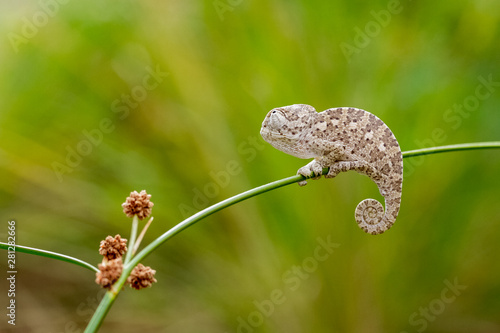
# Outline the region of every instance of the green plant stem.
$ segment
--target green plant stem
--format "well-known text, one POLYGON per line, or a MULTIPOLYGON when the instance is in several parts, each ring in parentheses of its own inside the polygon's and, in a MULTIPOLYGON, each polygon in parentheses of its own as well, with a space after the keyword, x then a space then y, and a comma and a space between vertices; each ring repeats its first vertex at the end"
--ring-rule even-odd
MULTIPOLYGON (((106 293, 85 331, 86 333, 97 332, 111 306, 115 301, 119 291, 122 289, 131 271, 139 262, 165 242, 179 233, 203 219, 223 209, 257 195, 310 178, 299 175, 290 177, 269 183, 236 195, 213 205, 199 212, 184 220, 163 234, 147 246, 135 256, 124 266, 122 274, 119 280, 113 285, 112 289, 106 293)), ((492 148, 500 148, 500 142, 481 142, 483 143, 462 144, 421 149, 405 152, 403 152, 403 158, 411 157, 429 154, 455 151, 492 148)), ((324 168, 322 174, 328 173, 328 168, 324 168)))
POLYGON ((118 293, 123 287, 132 269, 145 257, 166 241, 174 236, 202 219, 223 209, 254 196, 291 184, 304 179, 304 176, 296 175, 261 186, 247 191, 227 199, 209 207, 197 213, 178 224, 159 237, 147 246, 134 257, 131 261, 124 265, 121 277, 113 286, 111 290, 106 293, 84 332, 88 333, 97 331, 109 309, 115 300, 118 293))
MULTIPOLYGON (((133 258, 131 251, 127 254, 122 274, 120 278, 105 295, 85 331, 86 332, 96 332, 126 281, 131 271, 138 263, 162 244, 177 234, 206 217, 237 203, 263 193, 310 178, 297 175, 263 185, 234 196, 211 206, 197 213, 181 222, 163 234, 147 246, 133 258)), ((403 158, 447 152, 467 150, 500 148, 500 141, 495 142, 485 142, 461 144, 427 148, 403 152, 403 158)), ((24 246, 16 245, 16 251, 47 257, 75 264, 97 272, 97 268, 79 259, 53 252, 24 246)), ((128 249, 132 249, 136 238, 138 222, 137 216, 134 216, 130 240, 128 249)), ((8 249, 9 245, 0 241, 0 249, 8 249)), ((325 168, 323 174, 327 173, 329 169, 325 168)))
POLYGON ((137 235, 138 223, 138 219, 137 215, 134 215, 133 217, 131 231, 130 239, 129 239, 127 248, 128 248, 125 259, 124 264, 126 264, 131 260, 132 256, 132 254, 137 235))
MULTIPOLYGON (((413 157, 424 155, 465 150, 484 149, 500 148, 500 141, 495 142, 485 142, 462 144, 427 148, 402 152, 404 158, 413 157)), ((178 225, 160 237, 165 237, 162 242, 156 243, 156 241, 151 244, 142 251, 141 259, 147 255, 146 248, 151 251, 168 239, 179 232, 190 226, 199 220, 219 210, 263 192, 252 192, 255 194, 242 198, 238 195, 224 201, 227 204, 228 200, 239 197, 239 201, 230 202, 229 204, 223 207, 221 206, 216 210, 209 213, 205 212, 212 209, 216 206, 222 204, 222 202, 210 207, 205 210, 200 212, 188 219, 183 221, 178 225), (193 220, 194 216, 198 217, 198 220, 193 220), (152 246, 153 243, 157 246, 152 246)), ((16 245, 16 251, 55 259, 75 264, 89 269, 93 271, 98 271, 98 269, 92 265, 79 259, 53 252, 24 246, 16 245)), ((269 184, 273 186, 265 191, 267 191, 281 187, 305 179, 301 176, 294 176, 269 184)), ((0 249, 7 250, 9 245, 0 241, 0 249)), ((324 169, 322 174, 326 174, 328 169, 324 169)))
MULTIPOLYGON (((97 332, 104 318, 109 311, 119 292, 123 287, 130 273, 136 264, 132 266, 129 262, 132 259, 137 237, 138 223, 139 221, 137 215, 134 215, 132 223, 130 239, 128 243, 128 250, 125 259, 122 273, 118 281, 107 291, 86 328, 84 332, 97 332)), ((139 243, 140 239, 138 239, 139 243)))
POLYGON ((134 256, 138 249, 147 230, 151 224, 154 218, 152 216, 143 228, 136 241, 135 242, 133 249, 131 251, 132 254, 130 255, 134 256))
MULTIPOLYGON (((31 254, 59 260, 66 262, 72 263, 86 268, 93 271, 98 272, 98 269, 94 266, 82 260, 66 255, 58 253, 40 249, 28 247, 27 246, 15 245, 15 251, 17 252, 31 254)), ((6 243, 0 242, 0 249, 8 250, 8 248, 12 246, 6 243)))
MULTIPOLYGON (((118 281, 113 285, 111 290, 107 291, 96 310, 93 316, 85 329, 84 333, 90 333, 97 332, 102 323, 102 322, 109 311, 112 305, 116 299, 118 293, 115 288, 120 281, 118 281)), ((124 275, 122 272, 122 278, 124 275)))
POLYGON ((484 142, 472 143, 460 144, 444 146, 433 147, 414 150, 403 152, 403 157, 405 158, 438 153, 459 151, 466 150, 489 149, 496 148, 500 148, 500 140, 495 142, 484 142))
MULTIPOLYGON (((135 256, 129 264, 134 266, 145 257, 166 241, 174 236, 202 219, 223 209, 242 201, 257 195, 300 181, 304 180, 311 177, 304 177, 300 175, 293 176, 264 185, 258 187, 239 194, 213 205, 197 213, 181 222, 166 232, 151 243, 135 256)), ((461 144, 429 148, 403 152, 403 158, 413 157, 421 155, 455 151, 492 148, 500 148, 500 142, 480 142, 482 143, 461 144)), ((328 169, 324 168, 323 174, 327 173, 328 169)))

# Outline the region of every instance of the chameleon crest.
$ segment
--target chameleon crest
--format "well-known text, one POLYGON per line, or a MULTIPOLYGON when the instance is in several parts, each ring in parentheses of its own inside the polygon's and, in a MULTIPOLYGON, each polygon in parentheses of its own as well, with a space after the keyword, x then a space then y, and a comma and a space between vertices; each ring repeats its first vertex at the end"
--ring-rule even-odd
MULTIPOLYGON (((293 156, 304 159, 315 158, 311 162, 298 170, 297 174, 305 176, 315 175, 314 179, 321 178, 322 168, 330 168, 325 178, 332 178, 345 171, 354 170, 361 174, 369 176, 376 184, 381 194, 385 199, 385 212, 381 203, 374 199, 366 199, 359 203, 355 211, 355 218, 360 228, 370 234, 379 234, 389 229, 396 220, 400 207, 402 191, 403 171, 403 163, 401 149, 394 135, 387 125, 376 116, 364 110, 345 107, 329 109, 319 113, 311 106, 302 103, 273 109, 266 115, 260 132, 263 138, 275 148, 293 156)), ((298 185, 305 186, 308 181, 301 181, 298 185)))

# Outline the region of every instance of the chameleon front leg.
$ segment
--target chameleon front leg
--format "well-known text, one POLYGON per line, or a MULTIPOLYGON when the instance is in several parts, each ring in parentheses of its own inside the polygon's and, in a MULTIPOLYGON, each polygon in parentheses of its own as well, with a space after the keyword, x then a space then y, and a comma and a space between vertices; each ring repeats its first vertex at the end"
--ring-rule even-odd
MULTIPOLYGON (((316 159, 315 159, 306 165, 298 169, 297 174, 305 177, 309 177, 312 173, 315 176, 311 178, 313 179, 318 179, 321 177, 323 168, 322 164, 316 159)), ((307 181, 305 179, 304 181, 297 182, 299 186, 303 186, 307 185, 307 181)))
MULTIPOLYGON (((311 179, 319 179, 322 174, 323 168, 327 168, 334 164, 338 160, 345 159, 345 148, 340 144, 327 141, 320 141, 315 143, 311 150, 313 151, 317 151, 315 159, 306 165, 300 168, 296 173, 305 177, 309 177, 312 173, 314 175, 311 179)), ((298 182, 299 186, 305 186, 308 182, 304 180, 305 181, 298 182)))

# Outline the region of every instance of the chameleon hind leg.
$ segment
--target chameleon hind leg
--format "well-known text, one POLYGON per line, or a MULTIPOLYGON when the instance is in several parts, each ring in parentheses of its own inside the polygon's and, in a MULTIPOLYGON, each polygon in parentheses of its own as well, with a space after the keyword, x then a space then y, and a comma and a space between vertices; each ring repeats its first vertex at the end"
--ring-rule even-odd
POLYGON ((358 161, 338 161, 333 163, 335 164, 330 166, 329 170, 325 178, 333 178, 337 176, 340 172, 344 172, 354 170, 361 174, 367 175, 374 181, 377 183, 380 178, 378 174, 374 168, 368 164, 364 162, 358 161))
MULTIPOLYGON (((335 163, 339 159, 343 159, 346 157, 345 153, 345 149, 342 145, 328 141, 322 139, 322 141, 314 143, 315 147, 313 147, 317 149, 324 148, 330 152, 325 156, 320 156, 315 158, 311 162, 304 166, 300 168, 297 172, 298 175, 303 175, 304 177, 308 177, 312 174, 314 175, 311 179, 318 179, 321 177, 323 168, 326 168, 335 163)), ((298 182, 299 186, 304 186, 308 183, 305 179, 304 181, 298 182)))

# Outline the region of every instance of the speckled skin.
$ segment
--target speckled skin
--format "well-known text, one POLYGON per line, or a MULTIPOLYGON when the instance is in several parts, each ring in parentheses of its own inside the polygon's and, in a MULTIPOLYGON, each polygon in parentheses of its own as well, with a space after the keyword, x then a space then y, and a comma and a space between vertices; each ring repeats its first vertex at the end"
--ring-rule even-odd
MULTIPOLYGON (((403 172, 403 163, 401 149, 392 131, 376 116, 366 111, 355 108, 332 108, 319 113, 311 106, 303 104, 296 104, 271 110, 264 119, 261 130, 262 137, 274 147, 286 153, 302 159, 315 158, 311 162, 299 169, 297 173, 304 176, 314 175, 314 179, 321 178, 322 168, 330 168, 325 178, 332 178, 344 171, 354 170, 371 178, 377 185, 381 194, 385 199, 386 213, 380 202, 374 199, 366 199, 359 203, 355 212, 355 218, 359 226, 366 232, 370 234, 379 234, 389 229, 396 220, 401 203, 403 172)), ((301 181, 299 185, 306 185, 307 181, 301 181)))

